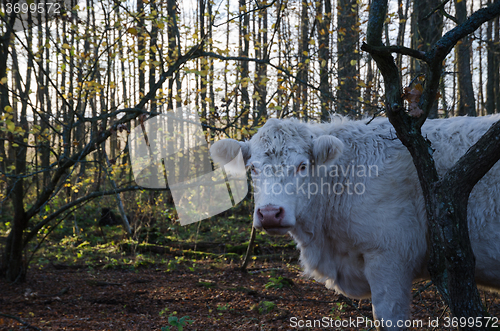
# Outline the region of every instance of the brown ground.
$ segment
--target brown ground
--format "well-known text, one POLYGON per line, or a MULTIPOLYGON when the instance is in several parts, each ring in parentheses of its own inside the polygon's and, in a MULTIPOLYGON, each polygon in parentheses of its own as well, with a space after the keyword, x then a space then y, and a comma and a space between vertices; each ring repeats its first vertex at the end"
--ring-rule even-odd
MULTIPOLYGON (((183 330, 285 330, 295 329, 291 323, 293 317, 303 320, 330 318, 346 321, 364 316, 371 317, 371 306, 368 300, 350 302, 314 281, 301 277, 297 264, 256 262, 250 266, 250 273, 242 273, 231 263, 193 262, 188 260, 170 272, 165 265, 153 266, 136 269, 108 269, 71 266, 49 266, 40 270, 30 269, 26 283, 12 285, 0 280, 0 313, 12 315, 39 329, 48 330, 158 330, 169 325, 168 316, 188 316, 194 321, 183 330), (265 285, 270 283, 270 278, 280 276, 292 280, 293 284, 280 289, 272 288, 266 289, 265 285), (276 304, 274 308, 266 313, 264 301, 276 304)), ((440 318, 440 326, 436 330, 450 330, 442 325, 449 314, 431 286, 419 294, 416 290, 412 308, 412 321, 422 320, 423 326, 411 330, 433 330, 427 325, 429 319, 440 318)), ((492 315, 500 317, 500 294, 482 293, 492 315)), ((11 318, 0 315, 0 330, 23 330, 28 328, 11 318)), ((366 330, 370 328, 322 328, 302 328, 310 330, 366 330)), ((424 287, 423 283, 414 285, 416 289, 424 287)))

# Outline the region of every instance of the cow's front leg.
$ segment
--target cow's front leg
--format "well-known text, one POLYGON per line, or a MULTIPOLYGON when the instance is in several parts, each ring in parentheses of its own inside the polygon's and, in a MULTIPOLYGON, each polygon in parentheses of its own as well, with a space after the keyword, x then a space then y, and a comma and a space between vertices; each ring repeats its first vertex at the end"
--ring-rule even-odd
POLYGON ((406 330, 405 325, 409 320, 410 316, 411 292, 412 281, 411 272, 404 272, 399 268, 387 269, 382 265, 377 264, 378 268, 374 270, 370 270, 367 275, 371 291, 373 314, 379 326, 376 330, 406 330))

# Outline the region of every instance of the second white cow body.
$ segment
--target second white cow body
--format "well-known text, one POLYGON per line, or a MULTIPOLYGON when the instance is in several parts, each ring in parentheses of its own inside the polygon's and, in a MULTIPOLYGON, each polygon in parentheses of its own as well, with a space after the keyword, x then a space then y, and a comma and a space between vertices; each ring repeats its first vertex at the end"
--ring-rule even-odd
MULTIPOLYGON (((412 281, 427 277, 428 235, 424 202, 420 186, 411 156, 395 135, 394 131, 387 119, 377 119, 367 125, 365 121, 353 121, 336 117, 329 124, 305 123, 295 120, 281 120, 271 119, 247 142, 224 140, 215 143, 211 150, 214 160, 224 164, 233 159, 240 147, 247 166, 251 168, 255 191, 254 226, 273 234, 291 233, 301 252, 301 262, 307 274, 351 298, 371 298, 376 319, 392 322, 390 329, 398 330, 397 322, 408 320, 412 281)), ((500 289, 500 165, 496 164, 475 187, 469 200, 468 213, 471 243, 476 257, 476 274, 478 285, 500 289)), ((442 175, 483 135, 494 122, 500 120, 499 115, 474 118, 456 118, 441 120, 428 120, 421 131, 431 141, 438 173, 442 175)))

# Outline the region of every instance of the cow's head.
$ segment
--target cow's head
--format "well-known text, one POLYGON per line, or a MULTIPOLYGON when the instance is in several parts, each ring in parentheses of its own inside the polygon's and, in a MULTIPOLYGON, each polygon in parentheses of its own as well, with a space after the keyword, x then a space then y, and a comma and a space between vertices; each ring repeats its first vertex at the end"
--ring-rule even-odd
POLYGON ((256 228, 262 229, 271 234, 284 234, 296 227, 297 216, 302 215, 306 217, 307 209, 310 201, 318 191, 312 192, 310 185, 314 180, 319 164, 328 167, 343 153, 343 143, 337 138, 330 135, 324 135, 310 129, 309 125, 293 120, 282 120, 270 119, 249 141, 243 142, 227 139, 216 142, 211 149, 213 160, 220 164, 227 164, 235 157, 241 148, 246 167, 250 168, 254 187, 255 210, 253 223, 256 228))

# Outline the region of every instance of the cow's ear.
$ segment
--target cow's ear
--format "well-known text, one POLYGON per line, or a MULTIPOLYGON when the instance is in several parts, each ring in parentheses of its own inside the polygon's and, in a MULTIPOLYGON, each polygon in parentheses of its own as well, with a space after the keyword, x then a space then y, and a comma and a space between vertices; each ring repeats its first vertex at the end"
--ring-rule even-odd
POLYGON ((313 156, 316 164, 327 164, 332 162, 336 160, 342 154, 344 146, 343 142, 337 138, 333 136, 329 135, 323 135, 313 140, 313 156))
POLYGON ((216 142, 211 146, 210 151, 211 156, 213 160, 221 166, 225 165, 235 159, 240 151, 241 150, 244 161, 246 163, 250 156, 249 145, 245 142, 239 142, 233 139, 224 139, 216 142))

